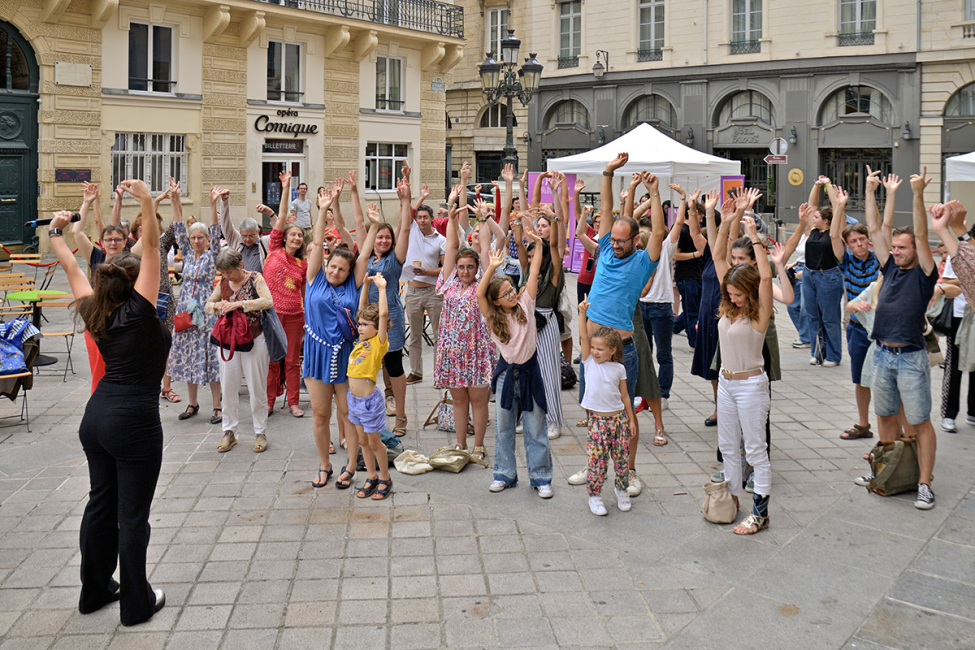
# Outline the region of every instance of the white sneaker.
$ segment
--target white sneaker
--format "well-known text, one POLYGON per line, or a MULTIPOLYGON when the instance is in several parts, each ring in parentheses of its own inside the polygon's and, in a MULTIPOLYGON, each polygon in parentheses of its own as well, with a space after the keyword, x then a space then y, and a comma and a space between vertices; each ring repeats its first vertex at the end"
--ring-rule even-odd
POLYGON ((601 516, 606 516, 608 512, 601 497, 597 495, 595 496, 590 496, 588 500, 590 510, 594 515, 601 516))
POLYGON ((551 485, 543 485, 537 487, 538 494, 540 498, 547 499, 552 498, 554 494, 553 490, 551 485))
POLYGON ((626 490, 619 490, 614 487, 614 492, 616 496, 619 510, 625 512, 630 510, 632 508, 629 495, 626 490))
POLYGON ((809 365, 814 366, 819 365, 819 363, 815 357, 811 357, 809 361, 809 365))
POLYGON ((872 473, 863 476, 857 477, 853 480, 855 484, 866 488, 875 477, 872 473))
POLYGON ((553 422, 547 422, 547 436, 549 440, 553 440, 559 438, 561 434, 561 428, 557 423, 553 422))
POLYGON ((954 419, 950 418, 943 418, 941 422, 941 427, 943 431, 951 433, 957 433, 957 427, 954 419))
POLYGON ((570 476, 566 481, 571 485, 585 485, 587 482, 588 468, 583 468, 583 469, 570 476))
POLYGON ((811 347, 811 344, 807 342, 803 342, 797 338, 792 342, 792 347, 796 349, 807 349, 811 347))
POLYGON ((835 367, 839 365, 839 363, 837 362, 827 360, 825 361, 824 361, 822 365, 826 368, 835 367))
POLYGON ((661 411, 665 411, 669 410, 668 398, 661 398, 661 411))
POLYGON ((494 493, 501 492, 510 486, 502 480, 496 480, 491 483, 489 487, 489 491, 494 493))
POLYGON ((518 434, 523 434, 523 426, 522 424, 518 424, 515 429, 515 433, 518 434))
POLYGON ((642 483, 635 470, 629 470, 628 477, 628 483, 627 492, 632 497, 639 496, 642 491, 642 483))

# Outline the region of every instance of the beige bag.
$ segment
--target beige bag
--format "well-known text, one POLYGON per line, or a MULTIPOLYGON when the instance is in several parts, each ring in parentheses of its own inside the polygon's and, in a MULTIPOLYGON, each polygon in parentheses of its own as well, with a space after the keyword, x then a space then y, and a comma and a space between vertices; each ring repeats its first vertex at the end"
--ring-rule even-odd
POLYGON ((728 482, 718 483, 708 482, 703 486, 706 494, 704 502, 701 507, 701 511, 709 522, 725 524, 733 522, 737 513, 737 508, 728 489, 728 482))
POLYGON ((428 462, 434 469, 438 469, 454 473, 458 473, 464 469, 469 463, 478 463, 487 469, 488 465, 483 459, 477 458, 471 455, 467 450, 457 449, 453 447, 442 447, 438 451, 431 455, 428 462))
POLYGON ((413 450, 407 450, 398 456, 393 461, 395 469, 404 474, 416 475, 425 473, 433 470, 433 468, 429 463, 429 459, 418 452, 413 450))

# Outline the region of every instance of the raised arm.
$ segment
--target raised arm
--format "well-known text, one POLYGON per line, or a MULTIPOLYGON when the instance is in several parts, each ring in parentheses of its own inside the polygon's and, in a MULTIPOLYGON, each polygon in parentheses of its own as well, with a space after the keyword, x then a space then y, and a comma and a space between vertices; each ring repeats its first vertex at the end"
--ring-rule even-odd
MULTIPOLYGON (((342 191, 346 182, 344 178, 340 178, 335 181, 333 190, 334 194, 334 201, 332 205, 335 226, 339 233, 340 239, 348 245, 350 249, 354 249, 354 242, 351 234, 347 229, 340 205, 342 191)), ((361 279, 357 275, 357 286, 361 283, 361 279)))
POLYGON ((935 204, 930 207, 930 212, 933 228, 936 234, 945 246, 948 254, 953 260, 957 254, 959 243, 956 234, 950 225, 952 212, 950 203, 946 205, 935 204))
MULTIPOLYGON (((182 222, 184 218, 181 200, 181 183, 176 181, 173 177, 169 177, 170 187, 167 193, 171 200, 173 211, 173 220, 182 222)), ((223 209, 229 212, 229 190, 224 190, 224 194, 222 194, 223 209)), ((155 218, 156 214, 155 212, 149 215, 150 220, 156 220, 158 225, 158 219, 155 218)), ((211 217, 211 225, 215 225, 219 222, 211 217)), ((158 237, 159 233, 157 232, 156 237, 158 245, 158 237)))
POLYGON ((528 169, 526 167, 519 179, 519 193, 520 207, 521 211, 527 210, 530 206, 527 200, 528 169))
POLYGON ((896 174, 891 174, 884 179, 884 184, 886 191, 886 197, 883 221, 881 228, 883 234, 889 245, 891 240, 896 201, 895 198, 897 190, 903 182, 896 174))
POLYGON ((839 262, 842 262, 845 256, 846 247, 843 238, 842 233, 845 226, 845 211, 848 199, 848 193, 839 186, 835 186, 835 192, 832 198, 833 215, 830 227, 830 239, 834 255, 839 262))
POLYGON ((532 207, 539 207, 541 202, 542 184, 545 178, 551 177, 551 171, 544 171, 536 177, 533 189, 531 203, 532 207))
POLYGON ((558 224, 557 224, 560 259, 564 258, 568 251, 568 244, 567 235, 569 220, 570 196, 570 188, 566 176, 560 172, 561 184, 560 198, 561 200, 561 212, 558 224))
POLYGON ((124 192, 119 184, 115 189, 113 193, 113 200, 111 216, 111 221, 112 225, 121 225, 121 217, 122 203, 124 192))
MULTIPOLYGON (((675 220, 670 230, 669 235, 670 243, 675 244, 678 242, 683 225, 684 225, 688 203, 684 190, 679 185, 675 185, 681 197, 681 199, 675 220)), ((691 199, 696 201, 697 192, 691 199)), ((673 184, 671 188, 675 187, 673 184)))
POLYGON ((607 163, 601 179, 600 194, 600 211, 601 217, 599 233, 597 233, 597 241, 601 239, 607 234, 611 232, 615 219, 613 212, 615 205, 613 193, 613 177, 616 170, 624 166, 628 161, 628 153, 619 153, 616 158, 607 163))
POLYGON ((806 230, 806 227, 811 219, 815 209, 807 203, 803 203, 799 209, 799 224, 787 241, 784 248, 784 260, 786 263, 790 260, 792 255, 796 250, 800 241, 806 230))
POLYGON ((592 206, 585 206, 584 215, 577 217, 576 230, 576 237, 583 245, 590 255, 594 254, 599 245, 588 236, 588 228, 587 217, 592 211, 592 206))
POLYGON ((756 251, 757 266, 760 274, 759 296, 759 315, 758 322, 752 326, 757 331, 766 331, 773 310, 772 276, 767 255, 763 254, 761 240, 757 232, 757 228, 754 219, 750 216, 745 218, 744 224, 746 233, 753 245, 756 251))
POLYGON ((140 266, 139 274, 134 287, 136 291, 155 306, 158 297, 160 270, 159 242, 160 232, 159 222, 155 217, 155 209, 149 189, 142 180, 128 180, 121 183, 123 189, 140 202, 144 216, 142 239, 144 243, 144 253, 140 266))
MULTIPOLYGON (((531 239, 536 246, 536 254, 532 257, 532 261, 529 269, 528 278, 526 285, 526 290, 533 299, 537 298, 538 280, 540 272, 543 256, 540 249, 542 240, 531 225, 525 223, 524 228, 526 236, 531 239)), ((557 262, 553 259, 553 265, 557 262)))
POLYGON ((876 191, 881 185, 879 170, 873 171, 869 165, 866 167, 867 173, 865 180, 865 218, 866 224, 870 238, 875 241, 881 236, 881 225, 879 211, 876 196, 876 191))
POLYGON ((924 203, 923 192, 933 179, 926 177, 926 165, 920 175, 912 175, 910 181, 913 194, 913 222, 916 252, 920 266, 926 275, 931 273, 934 268, 935 264, 928 239, 927 211, 924 203))
POLYGON ((634 203, 636 191, 641 182, 641 173, 633 173, 631 177, 630 183, 626 192, 626 196, 621 209, 621 216, 634 218, 634 203))
POLYGON ((492 307, 491 302, 487 296, 488 289, 497 269, 503 264, 505 256, 504 251, 495 250, 490 253, 490 258, 487 269, 482 275, 477 288, 477 295, 478 305, 481 313, 484 318, 489 318, 492 313, 492 307))
MULTIPOLYGON (((448 209, 448 224, 447 228, 445 252, 442 270, 442 276, 444 280, 450 277, 454 270, 457 254, 460 248, 460 241, 456 218, 457 211, 454 205, 450 205, 448 209)), ((478 213, 483 208, 483 204, 478 200, 477 205, 478 213)), ((476 216, 480 222, 480 213, 476 216)))
MULTIPOLYGON (((83 200, 79 210, 80 220, 76 222, 72 225, 72 230, 78 251, 86 262, 90 262, 93 245, 85 233, 85 226, 92 202, 97 191, 97 187, 89 184, 85 183, 83 190, 83 200), (95 187, 95 191, 90 190, 95 187)), ((102 230, 97 230, 95 237, 100 238, 102 230)))
POLYGON ((820 175, 814 183, 813 187, 811 188, 807 203, 815 209, 813 210, 819 209, 820 189, 830 185, 830 180, 828 177, 820 175))
POLYGON ((386 286, 387 282, 380 272, 373 276, 373 283, 377 286, 378 292, 379 319, 378 328, 378 335, 381 344, 387 342, 387 335, 389 315, 386 286))
POLYGON ((651 261, 655 262, 659 261, 663 240, 667 234, 665 222, 665 217, 660 198, 658 177, 645 171, 641 177, 644 184, 650 194, 651 208, 652 232, 646 250, 651 261))
MULTIPOLYGON (((76 300, 91 294, 92 288, 84 273, 80 268, 76 258, 62 236, 52 236, 50 242, 53 250, 68 279, 72 294, 76 300)), ((49 229, 64 229, 70 222, 72 215, 69 211, 55 212, 49 229)))
POLYGON ((583 299, 578 305, 579 315, 580 358, 583 362, 588 359, 590 355, 590 342, 588 330, 588 321, 587 312, 589 304, 587 300, 583 299))
MULTIPOLYGON (((86 196, 90 193, 94 195, 91 201, 91 205, 94 215, 94 224, 96 232, 101 233, 104 227, 100 205, 100 199, 98 191, 98 185, 84 182, 84 192, 86 196)), ((120 225, 121 221, 121 216, 119 213, 119 223, 113 222, 113 225, 120 225)))
POLYGON ((722 280, 731 266, 728 260, 728 244, 731 222, 735 220, 738 213, 736 199, 729 198, 722 204, 721 211, 722 222, 712 241, 711 235, 714 221, 712 216, 708 214, 708 231, 713 260, 717 277, 722 280))
POLYGON ((372 280, 371 276, 366 275, 361 286, 358 306, 358 310, 361 311, 369 305, 369 286, 372 280))
MULTIPOLYGON (((355 240, 360 250, 365 238, 365 221, 354 170, 350 170, 348 176, 347 182, 349 186, 355 232, 355 240)), ((397 253, 397 257, 401 263, 405 257, 405 251, 404 258, 400 259, 397 253)))
POLYGON ((308 253, 308 263, 306 275, 306 279, 309 284, 313 282, 318 273, 322 271, 322 266, 324 259, 324 247, 325 231, 327 226, 325 216, 326 212, 335 200, 335 195, 330 188, 322 188, 318 195, 319 216, 314 225, 313 244, 308 253))
MULTIPOLYGON (((354 270, 356 285, 360 286, 363 282, 366 275, 367 269, 373 250, 377 234, 380 221, 378 212, 368 212, 369 224, 369 230, 357 257, 354 270)), ((404 191, 407 203, 409 200, 409 183, 404 179, 396 190, 402 201, 404 191)), ((334 209, 336 216, 336 222, 340 219, 338 211, 334 209)), ((339 203, 336 199, 335 206, 339 203)))
MULTIPOLYGON (((784 255, 785 251, 785 247, 781 244, 777 242, 770 242, 772 247, 771 260, 774 265, 779 281, 779 286, 773 285, 773 297, 783 304, 790 305, 795 302, 795 293, 788 275, 786 264, 788 258, 784 255)), ((756 258, 760 251, 756 250, 756 258)))

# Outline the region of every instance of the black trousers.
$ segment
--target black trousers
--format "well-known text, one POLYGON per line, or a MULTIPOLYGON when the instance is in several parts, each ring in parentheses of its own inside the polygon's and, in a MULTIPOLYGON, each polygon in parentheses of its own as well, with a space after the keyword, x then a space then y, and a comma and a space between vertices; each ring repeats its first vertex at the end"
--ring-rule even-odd
MULTIPOLYGON (((946 336, 946 358, 942 389, 942 404, 941 413, 943 418, 955 419, 959 413, 962 376, 963 374, 959 369, 959 360, 960 352, 955 340, 958 328, 961 322, 961 317, 953 316, 952 327, 952 333, 946 336)), ((967 414, 975 417, 975 373, 969 373, 969 386, 967 400, 967 414)))
POLYGON ((149 514, 162 460, 163 437, 159 413, 159 386, 120 385, 101 381, 89 401, 81 424, 79 436, 88 461, 91 488, 80 531, 81 569, 82 588, 79 605, 80 613, 91 613, 113 600, 116 584, 112 578, 116 566, 120 566, 120 618, 123 625, 134 625, 152 617, 155 597, 146 577, 146 554, 150 536, 149 514))

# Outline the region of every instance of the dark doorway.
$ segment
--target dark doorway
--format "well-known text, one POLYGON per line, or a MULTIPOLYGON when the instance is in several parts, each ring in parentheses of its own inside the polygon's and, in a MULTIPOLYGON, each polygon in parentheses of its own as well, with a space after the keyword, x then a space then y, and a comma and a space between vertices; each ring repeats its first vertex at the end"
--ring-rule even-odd
POLYGON ((38 141, 37 106, 39 72, 33 49, 12 25, 0 20, 0 242, 7 244, 19 244, 33 239, 33 233, 23 227, 26 221, 36 218, 37 211, 38 141))
POLYGON ((769 153, 768 149, 720 149, 715 151, 714 155, 731 160, 741 161, 741 174, 745 177, 744 184, 745 188, 754 188, 760 190, 763 196, 754 207, 755 211, 759 213, 771 212, 775 205, 774 196, 775 188, 768 185, 768 177, 770 168, 774 171, 774 167, 767 164, 764 159, 769 153))

